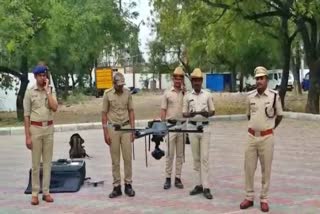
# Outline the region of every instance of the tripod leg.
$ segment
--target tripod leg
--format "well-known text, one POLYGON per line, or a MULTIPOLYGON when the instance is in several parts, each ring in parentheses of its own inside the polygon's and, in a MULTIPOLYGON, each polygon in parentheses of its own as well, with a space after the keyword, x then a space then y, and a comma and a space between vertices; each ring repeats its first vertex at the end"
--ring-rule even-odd
POLYGON ((185 133, 183 133, 183 154, 184 164, 185 162, 185 133))
POLYGON ((145 159, 146 167, 148 167, 148 163, 147 152, 147 139, 145 136, 145 159))

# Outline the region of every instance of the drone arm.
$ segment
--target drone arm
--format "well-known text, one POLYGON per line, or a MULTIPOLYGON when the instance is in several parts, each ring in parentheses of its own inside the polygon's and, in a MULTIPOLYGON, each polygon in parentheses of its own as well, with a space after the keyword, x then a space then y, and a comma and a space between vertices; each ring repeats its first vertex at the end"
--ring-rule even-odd
POLYGON ((171 130, 171 129, 167 131, 169 132, 184 133, 201 133, 204 131, 201 129, 191 129, 187 130, 177 129, 173 129, 171 130))

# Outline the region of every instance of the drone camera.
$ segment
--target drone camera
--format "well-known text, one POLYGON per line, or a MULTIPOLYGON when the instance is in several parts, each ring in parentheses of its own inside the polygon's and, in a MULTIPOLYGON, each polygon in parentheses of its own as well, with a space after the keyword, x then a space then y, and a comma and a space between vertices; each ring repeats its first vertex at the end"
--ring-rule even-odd
POLYGON ((197 127, 197 130, 202 132, 203 130, 203 126, 201 125, 197 127))
POLYGON ((165 154, 165 152, 159 148, 155 148, 155 150, 151 153, 153 157, 157 160, 160 160, 165 154))

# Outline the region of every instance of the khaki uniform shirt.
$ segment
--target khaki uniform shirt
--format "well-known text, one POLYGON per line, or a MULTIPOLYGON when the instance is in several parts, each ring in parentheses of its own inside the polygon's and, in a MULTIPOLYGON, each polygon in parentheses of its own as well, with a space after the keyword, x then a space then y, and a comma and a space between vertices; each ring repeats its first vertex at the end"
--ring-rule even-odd
POLYGON ((261 95, 255 90, 248 93, 247 106, 247 115, 250 116, 250 121, 249 119, 248 127, 256 131, 264 131, 269 129, 273 129, 275 126, 275 122, 276 116, 281 116, 283 115, 283 111, 280 99, 278 92, 270 89, 266 89, 264 93, 261 95), (273 106, 273 105, 275 93, 277 97, 275 105, 276 111, 275 113, 273 106), (272 118, 268 118, 267 114, 270 116, 275 116, 272 118))
POLYGON ((123 88, 123 93, 119 94, 117 94, 114 88, 112 88, 107 90, 104 93, 103 100, 103 104, 102 111, 106 113, 107 113, 108 121, 112 123, 118 124, 122 124, 128 121, 129 121, 129 115, 128 110, 134 109, 133 108, 133 106, 132 97, 128 89, 123 88))
MULTIPOLYGON (((184 97, 183 106, 183 113, 198 112, 204 111, 206 112, 210 112, 215 111, 215 109, 212 96, 211 93, 206 91, 202 89, 198 95, 194 90, 190 93, 189 93, 184 97)), ((197 115, 195 116, 197 117, 201 117, 203 116, 197 115)))
MULTIPOLYGON (((26 91, 23 103, 24 109, 24 116, 30 116, 30 121, 43 122, 53 120, 53 111, 50 109, 46 92, 44 89, 40 90, 36 84, 26 91)), ((52 97, 53 95, 56 100, 56 94, 53 90, 52 93, 52 97)))
POLYGON ((167 90, 164 94, 162 98, 161 105, 161 109, 167 110, 166 111, 166 118, 167 120, 172 119, 177 119, 182 118, 182 114, 183 98, 184 95, 183 95, 182 91, 177 92, 173 86, 171 89, 167 90))

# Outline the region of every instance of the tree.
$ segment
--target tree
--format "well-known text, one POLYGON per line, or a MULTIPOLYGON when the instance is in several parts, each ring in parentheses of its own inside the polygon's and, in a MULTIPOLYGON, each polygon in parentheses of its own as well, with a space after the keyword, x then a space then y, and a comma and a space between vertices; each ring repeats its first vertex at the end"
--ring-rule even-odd
POLYGON ((167 46, 167 49, 181 46, 188 51, 188 63, 190 63, 190 67, 196 67, 200 66, 204 71, 231 71, 235 80, 236 73, 247 75, 252 73, 254 68, 258 65, 277 65, 277 58, 279 58, 276 52, 277 45, 275 40, 271 39, 254 24, 245 20, 236 13, 222 13, 218 10, 213 10, 212 7, 200 1, 193 2, 189 1, 178 1, 172 0, 170 1, 155 1, 156 9, 159 16, 158 31, 160 40, 167 46))
POLYGON ((0 0, 1 7, 0 10, 0 55, 1 59, 0 63, 0 73, 6 73, 17 77, 21 80, 21 84, 17 98, 17 112, 19 120, 23 119, 23 107, 22 103, 28 83, 28 71, 41 60, 46 62, 50 68, 54 83, 59 92, 63 87, 63 94, 66 96, 69 89, 69 77, 71 76, 74 87, 84 85, 84 79, 90 76, 94 63, 101 53, 107 47, 122 46, 128 42, 127 33, 132 29, 131 24, 127 19, 138 16, 136 12, 130 12, 125 9, 119 9, 117 0, 68 0, 64 1, 38 0, 24 0, 18 1, 0 0), (72 78, 77 75, 77 80, 72 78))
POLYGON ((294 17, 294 21, 298 28, 302 38, 306 60, 308 66, 310 70, 310 87, 308 95, 308 99, 306 108, 306 112, 312 113, 319 114, 319 106, 320 84, 320 33, 319 29, 320 21, 320 17, 319 13, 320 11, 319 7, 320 1, 317 0, 313 1, 296 2, 296 6, 294 11, 292 11, 292 16, 294 17))
MULTIPOLYGON (((244 16, 256 21, 265 26, 270 26, 270 22, 260 21, 260 19, 273 17, 281 20, 281 24, 278 28, 282 33, 281 40, 284 48, 282 49, 284 58, 283 73, 284 78, 281 84, 281 89, 284 86, 288 76, 287 71, 290 65, 290 61, 288 59, 291 53, 288 49, 297 33, 301 35, 304 46, 304 49, 307 63, 310 70, 310 89, 308 95, 308 99, 306 108, 306 112, 319 114, 320 75, 320 60, 319 62, 320 54, 320 39, 318 26, 320 21, 319 16, 319 6, 320 2, 319 0, 311 1, 297 1, 291 0, 285 1, 279 0, 267 1, 269 0, 257 1, 245 1, 240 2, 236 0, 223 3, 221 1, 205 0, 201 0, 214 8, 219 8, 224 11, 231 10, 242 13, 253 7, 257 6, 264 9, 257 12, 254 9, 249 15, 247 14, 244 16), (294 23, 293 33, 289 34, 290 27, 291 23, 294 23)), ((286 94, 280 91, 280 96, 286 94)))
POLYGON ((186 16, 178 5, 178 2, 173 0, 169 1, 153 0, 153 6, 156 12, 155 15, 157 16, 154 24, 153 22, 154 29, 158 34, 158 42, 164 43, 164 48, 169 58, 173 58, 178 60, 180 64, 184 67, 184 69, 187 74, 191 74, 193 68, 190 64, 190 57, 188 48, 186 44, 187 35, 185 35, 185 31, 183 23, 185 23, 186 16))
POLYGON ((302 95, 302 91, 300 79, 300 78, 301 60, 302 56, 300 44, 300 39, 296 39, 296 40, 293 47, 292 54, 291 65, 294 78, 294 84, 295 92, 300 95, 302 95))
POLYGON ((30 44, 32 40, 36 37, 43 27, 43 25, 45 18, 45 14, 41 13, 36 14, 37 10, 41 11, 42 7, 38 5, 38 1, 18 1, 0 0, 1 7, 0 10, 0 30, 0 50, 2 61, 0 68, 0 73, 6 73, 18 77, 21 82, 19 91, 17 97, 17 117, 19 120, 23 120, 23 99, 28 83, 28 71, 30 44))

